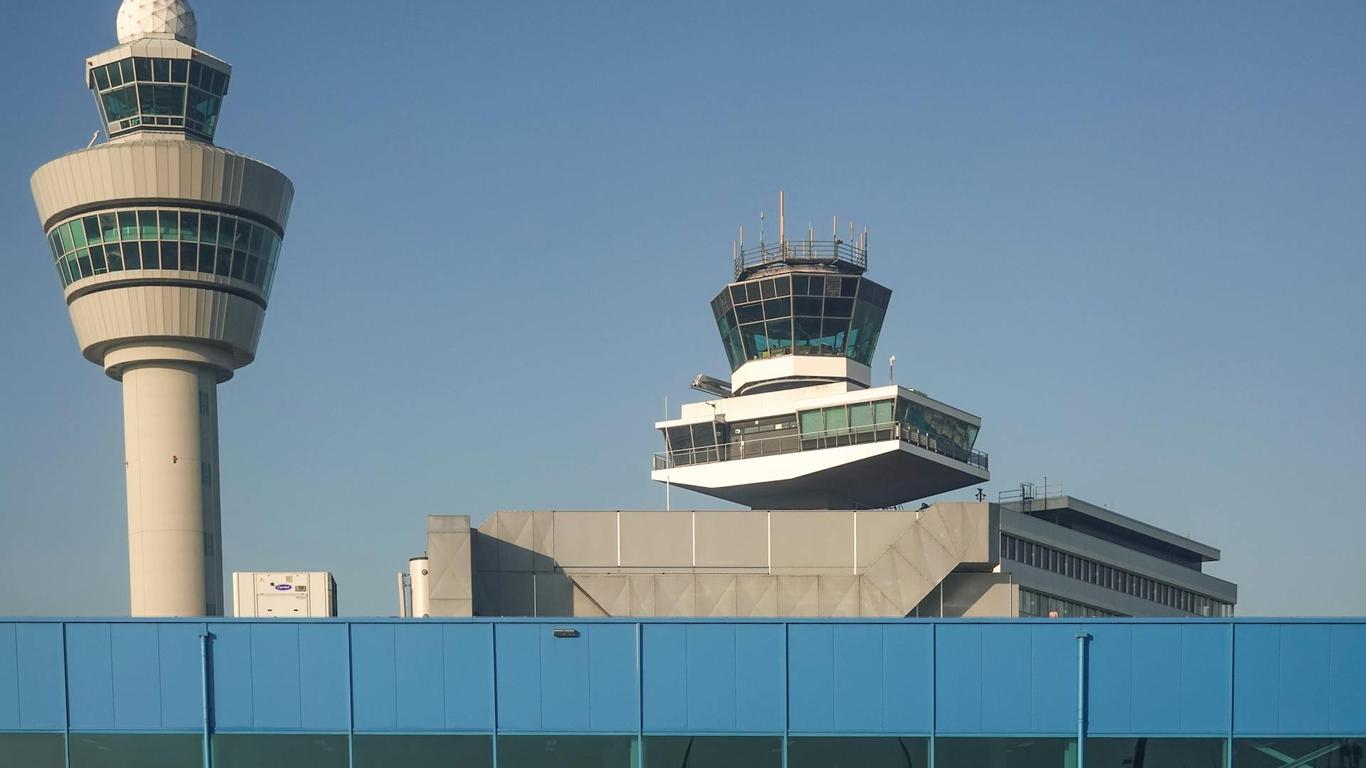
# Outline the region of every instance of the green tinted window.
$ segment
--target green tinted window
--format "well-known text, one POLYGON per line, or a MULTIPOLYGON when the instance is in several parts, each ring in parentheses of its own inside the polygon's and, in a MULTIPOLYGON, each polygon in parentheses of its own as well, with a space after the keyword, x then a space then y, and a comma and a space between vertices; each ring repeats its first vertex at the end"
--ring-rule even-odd
POLYGON ((873 422, 873 408, 872 403, 858 403, 849 406, 849 418, 850 426, 855 428, 872 426, 873 422))
POLYGON ((348 763, 347 737, 343 735, 321 734, 215 734, 213 738, 214 765, 218 768, 298 768, 303 765, 312 768, 345 768, 348 763))
POLYGON ((108 121, 115 122, 126 119, 138 114, 138 104, 136 88, 131 85, 105 93, 101 97, 108 121))
POLYGON ((198 242, 199 238, 200 214, 193 212, 182 212, 180 215, 180 239, 187 242, 198 242))
POLYGON ((173 211, 161 211, 159 214, 160 229, 159 238, 164 241, 169 240, 177 240, 179 237, 178 220, 179 216, 177 212, 173 211))
POLYGON ((64 252, 71 252, 74 248, 73 238, 70 231, 70 227, 69 223, 63 223, 58 229, 59 236, 64 252))
MULTIPOLYGON (((787 768, 923 768, 928 765, 928 739, 919 737, 794 737, 789 740, 787 768)), ((939 765, 954 766, 941 761, 939 765)), ((1114 763, 1115 768, 1119 768, 1120 763, 1114 763)))
POLYGON ((629 736, 528 736, 498 736, 498 765, 502 768, 633 768, 635 761, 636 738, 629 736))
POLYGON ((136 213, 131 211, 126 211, 117 213, 117 216, 121 237, 124 241, 137 239, 137 220, 136 213))
POLYGON ((113 214, 100 214, 98 217, 102 240, 107 243, 119 241, 119 234, 117 220, 117 216, 113 214))
POLYGON ((874 403, 874 420, 876 424, 887 424, 893 421, 893 400, 886 400, 874 403))
POLYGON ((183 116, 185 111, 185 87, 172 85, 156 85, 138 84, 140 111, 145 115, 183 116))
POLYGON ((140 227, 140 239, 145 240, 153 240, 158 239, 158 226, 157 211, 142 210, 138 212, 140 227))
POLYGON ((203 243, 213 244, 217 243, 219 223, 219 217, 215 215, 206 213, 201 216, 200 235, 200 242, 203 243))
POLYGON ((355 768, 389 768, 393 766, 445 766, 451 768, 487 768, 492 766, 492 737, 483 735, 357 735, 353 743, 355 768))
POLYGON ((644 765, 648 768, 675 768, 679 766, 693 766, 709 768, 782 768, 782 737, 758 736, 647 736, 645 740, 644 765))
POLYGON ((94 734, 72 733, 70 739, 71 768, 123 768, 127 766, 142 768, 197 768, 202 765, 202 738, 197 734, 94 734))
POLYGON ((71 222, 70 227, 71 235, 77 248, 84 248, 88 243, 86 236, 86 230, 84 226, 83 221, 78 219, 71 222))
POLYGON ((97 244, 102 242, 102 234, 98 216, 90 216, 82 219, 85 238, 88 244, 91 243, 97 244))

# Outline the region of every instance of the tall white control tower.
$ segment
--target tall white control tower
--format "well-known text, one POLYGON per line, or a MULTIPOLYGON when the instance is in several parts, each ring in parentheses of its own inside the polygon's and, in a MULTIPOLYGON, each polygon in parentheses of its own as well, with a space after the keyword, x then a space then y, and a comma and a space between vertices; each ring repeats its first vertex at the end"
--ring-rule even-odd
POLYGON ((93 91, 108 141, 54 159, 32 175, 32 191, 82 354, 123 385, 132 616, 222 615, 223 599, 216 387, 254 359, 293 195, 290 179, 268 165, 212 144, 232 68, 226 63, 196 48, 198 23, 185 0, 124 0, 117 14, 118 46, 86 60, 86 86, 93 91))

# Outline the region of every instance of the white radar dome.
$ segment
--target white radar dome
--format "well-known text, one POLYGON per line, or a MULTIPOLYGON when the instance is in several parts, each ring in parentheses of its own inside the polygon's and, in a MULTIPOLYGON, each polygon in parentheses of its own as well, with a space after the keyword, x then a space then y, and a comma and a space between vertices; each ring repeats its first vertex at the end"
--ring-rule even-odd
POLYGON ((141 38, 152 36, 164 37, 168 36, 192 46, 197 42, 197 23, 195 15, 186 0, 123 0, 117 14, 117 36, 120 44, 127 44, 141 38))

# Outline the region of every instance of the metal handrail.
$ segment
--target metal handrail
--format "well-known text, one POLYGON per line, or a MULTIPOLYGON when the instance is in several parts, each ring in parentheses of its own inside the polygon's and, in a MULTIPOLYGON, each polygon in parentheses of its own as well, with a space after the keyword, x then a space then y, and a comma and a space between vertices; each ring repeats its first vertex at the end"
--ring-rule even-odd
POLYGON ((784 240, 777 243, 761 243, 755 246, 740 247, 736 252, 734 261, 735 277, 740 278, 747 270, 773 263, 847 263, 861 270, 867 269, 867 250, 857 245, 843 240, 823 241, 806 240, 802 241, 784 240))
POLYGON ((785 435, 742 439, 720 444, 653 453, 653 470, 670 469, 683 466, 791 453, 885 440, 896 439, 982 469, 989 469, 989 457, 987 453, 976 450, 965 451, 954 444, 942 441, 903 422, 883 422, 875 424, 804 434, 797 433, 785 435), (816 443, 809 448, 807 443, 816 443))

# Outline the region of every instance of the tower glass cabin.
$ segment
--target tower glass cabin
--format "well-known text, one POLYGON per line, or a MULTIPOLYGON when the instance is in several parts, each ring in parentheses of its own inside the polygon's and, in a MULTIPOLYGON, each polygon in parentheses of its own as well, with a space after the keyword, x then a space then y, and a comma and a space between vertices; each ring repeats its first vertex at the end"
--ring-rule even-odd
POLYGON ((254 359, 293 196, 290 179, 265 163, 213 145, 232 67, 197 48, 197 21, 186 0, 124 0, 117 14, 118 46, 86 60, 86 84, 92 91, 108 141, 63 155, 41 167, 30 180, 33 195, 81 353, 123 384, 130 567, 131 613, 136 616, 221 615, 223 611, 221 520, 219 498, 217 386, 254 359))
POLYGON ((789 241, 780 234, 779 242, 735 250, 733 280, 710 302, 731 370, 731 384, 707 389, 722 398, 684 405, 680 417, 657 423, 667 450, 654 456, 652 479, 760 509, 884 508, 988 480, 988 456, 975 447, 981 419, 913 389, 891 385, 872 387, 871 367, 892 291, 867 278, 867 233, 848 239, 789 241))

